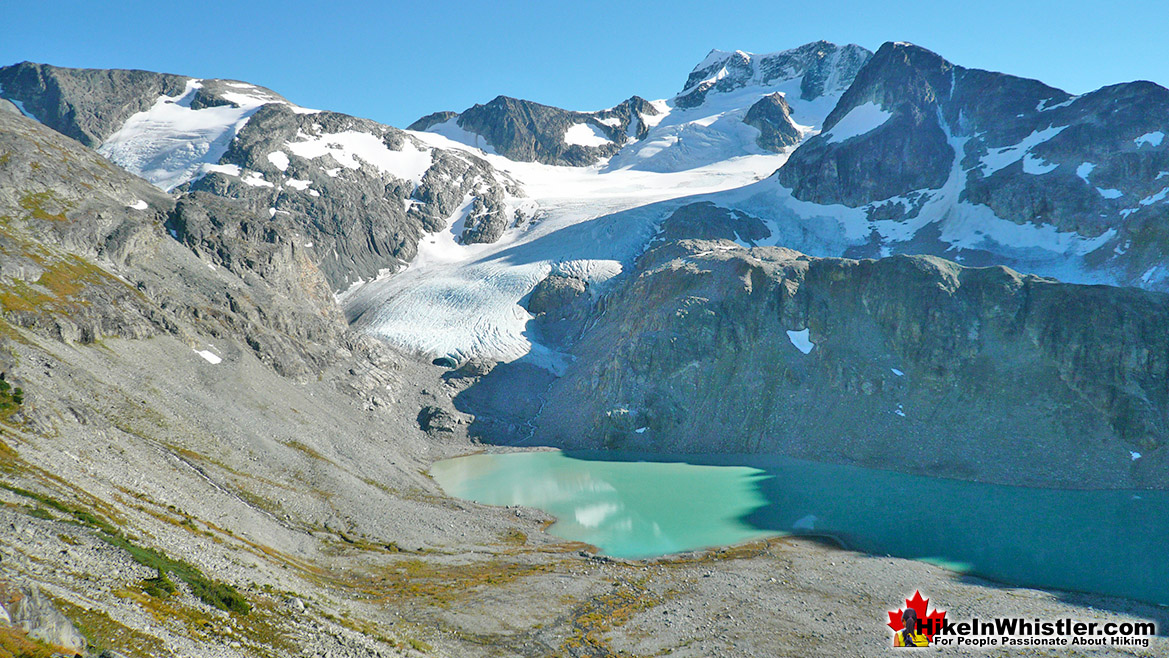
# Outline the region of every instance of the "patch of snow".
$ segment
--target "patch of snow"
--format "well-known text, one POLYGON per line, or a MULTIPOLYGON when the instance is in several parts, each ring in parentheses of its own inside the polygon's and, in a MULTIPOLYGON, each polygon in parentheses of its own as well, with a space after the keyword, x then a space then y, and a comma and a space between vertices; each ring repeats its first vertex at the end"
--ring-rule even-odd
POLYGON ((273 207, 268 209, 268 213, 270 217, 270 218, 275 216, 277 212, 276 208, 273 207))
POLYGON ((208 362, 214 365, 219 364, 223 359, 209 350, 195 350, 196 353, 208 362))
POLYGON ((246 175, 241 178, 241 181, 246 184, 253 187, 262 187, 273 188, 274 184, 266 180, 266 179, 262 173, 257 171, 249 171, 246 175))
POLYGON ((5 99, 13 104, 24 117, 40 122, 36 117, 26 110, 22 102, 16 99, 12 98, 5 99))
POLYGON ((566 131, 563 138, 564 142, 569 145, 577 145, 589 147, 598 147, 612 142, 607 135, 597 126, 587 123, 576 123, 569 127, 566 131))
POLYGON ((1134 451, 1130 451, 1130 456, 1132 461, 1136 461, 1142 457, 1141 453, 1134 451))
POLYGON ((172 237, 173 238, 177 240, 178 239, 178 235, 176 230, 172 228, 171 227, 168 231, 172 237))
POLYGON ((890 368, 890 369, 893 373, 894 374, 899 377, 904 376, 904 372, 896 368, 890 368))
POLYGON ((484 138, 476 133, 465 130, 457 124, 458 117, 453 117, 446 121, 427 128, 426 132, 440 135, 452 141, 478 149, 489 154, 496 154, 494 148, 488 144, 484 138))
POLYGON ((1147 133, 1134 139, 1134 143, 1139 147, 1147 144, 1153 147, 1157 147, 1160 146, 1165 136, 1163 132, 1159 131, 1147 133))
POLYGON ((308 189, 308 194, 313 197, 318 197, 321 195, 320 194, 317 190, 313 189, 308 189))
POLYGON ((804 354, 808 354, 813 350, 815 346, 809 339, 810 330, 806 328, 798 331, 787 330, 786 332, 792 344, 800 351, 804 354))
POLYGON ((1058 168, 1058 164, 1049 163, 1029 153, 1024 157, 1023 164, 1023 172, 1032 175, 1040 175, 1048 173, 1058 168))
POLYGON ((312 185, 312 181, 289 178, 284 182, 290 187, 299 191, 303 191, 307 189, 312 185))
POLYGON ((1148 206, 1166 199, 1169 194, 1169 186, 1152 195, 1143 199, 1139 203, 1143 206, 1148 206))
POLYGON ((1050 98, 1041 100, 1036 107, 1036 111, 1048 111, 1053 110, 1071 105, 1074 102, 1080 97, 1076 96, 1073 96, 1068 99, 1055 105, 1047 106, 1046 103, 1051 100, 1050 98))
POLYGON ((1089 177, 1092 171, 1097 167, 1094 163, 1085 162, 1077 167, 1076 175, 1090 185, 1089 177))
MULTIPOLYGON (((357 169, 365 162, 386 173, 418 184, 431 164, 431 149, 417 149, 412 140, 404 140, 400 151, 391 150, 380 137, 373 134, 350 130, 337 133, 308 136, 304 141, 288 142, 285 147, 296 155, 310 160, 329 154, 345 168, 357 169)), ((327 174, 335 177, 337 170, 327 170, 327 174)))
POLYGON ((1097 187, 1096 189, 1099 194, 1103 197, 1107 199, 1115 199, 1119 198, 1123 196, 1123 192, 1119 190, 1110 188, 1103 188, 1097 187))
POLYGON ((198 175, 200 176, 212 173, 220 173, 236 177, 240 177, 241 169, 238 165, 232 164, 223 165, 215 164, 203 164, 200 168, 198 175))
POLYGON ((868 133, 880 127, 891 117, 892 113, 885 110, 875 103, 871 101, 852 109, 825 133, 828 143, 839 143, 868 133))
POLYGON ((611 127, 616 127, 621 124, 621 119, 618 117, 609 117, 605 118, 597 119, 598 122, 611 127))
POLYGON ((1169 171, 1161 171, 1163 172, 1159 172, 1155 179, 1156 180, 1160 180, 1161 178, 1169 176, 1169 171))
POLYGON ((241 94, 232 94, 239 108, 228 105, 191 109, 191 102, 201 85, 201 80, 187 80, 185 90, 177 97, 162 96, 148 109, 134 114, 98 148, 99 152, 115 163, 165 190, 169 190, 198 176, 205 165, 217 163, 231 142, 256 110, 271 99, 241 94))
POLYGON ((288 156, 282 151, 276 151, 268 154, 267 159, 279 170, 283 172, 286 171, 290 163, 288 156))
POLYGON ((139 199, 133 203, 128 205, 128 208, 139 210, 145 210, 149 207, 146 201, 139 199))
POLYGON ((1031 149, 1049 140, 1065 130, 1067 126, 1050 127, 1040 131, 1034 131, 1020 142, 1014 145, 989 150, 988 154, 982 157, 981 164, 985 177, 1018 161, 1029 153, 1031 149))
POLYGON ((641 434, 645 433, 648 429, 648 427, 642 427, 635 430, 634 430, 636 434, 641 434))
POLYGON ((898 404, 896 409, 895 409, 893 413, 901 417, 906 417, 906 415, 901 404, 898 404))

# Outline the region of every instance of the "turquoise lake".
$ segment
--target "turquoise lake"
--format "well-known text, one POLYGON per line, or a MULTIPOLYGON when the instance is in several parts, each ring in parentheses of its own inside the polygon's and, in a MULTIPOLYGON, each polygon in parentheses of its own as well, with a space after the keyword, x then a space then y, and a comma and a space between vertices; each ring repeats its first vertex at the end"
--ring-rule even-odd
POLYGON ((832 536, 852 550, 929 561, 954 570, 1010 584, 1111 594, 1169 605, 1169 492, 1056 490, 992 485, 759 455, 669 457, 607 453, 533 452, 473 455, 434 463, 430 473, 449 495, 492 505, 522 505, 542 509, 559 519, 549 530, 555 536, 596 545, 603 554, 624 558, 643 558, 779 535, 819 534, 832 536))

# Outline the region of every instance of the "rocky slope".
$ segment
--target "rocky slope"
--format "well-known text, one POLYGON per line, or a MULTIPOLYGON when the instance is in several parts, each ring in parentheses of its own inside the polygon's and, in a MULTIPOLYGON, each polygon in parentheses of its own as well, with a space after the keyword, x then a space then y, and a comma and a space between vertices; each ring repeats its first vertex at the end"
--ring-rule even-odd
MULTIPOLYGON (((270 90, 239 81, 195 79, 149 72, 72 69, 26 63, 0 68, 0 96, 18 102, 27 115, 98 150, 116 164, 170 191, 212 194, 241 202, 236 207, 247 208, 251 226, 243 218, 221 219, 236 228, 232 234, 262 234, 267 220, 284 222, 280 234, 298 237, 298 248, 322 270, 333 292, 344 292, 352 286, 398 270, 414 257, 419 240, 428 233, 451 230, 462 244, 497 241, 507 228, 526 221, 534 213, 517 182, 472 154, 429 147, 397 129, 347 115, 305 109, 292 104, 270 90)), ((174 230, 181 231, 186 223, 181 212, 174 230)))
POLYGON ((571 351, 576 360, 551 387, 537 422, 536 440, 567 447, 600 447, 667 452, 763 452, 960 478, 1051 486, 1166 487, 1164 446, 1169 436, 1169 403, 1164 386, 1169 369, 1169 296, 1132 289, 1070 285, 997 267, 972 269, 932 257, 896 257, 878 260, 817 259, 783 248, 746 249, 727 241, 667 241, 645 253, 623 283, 577 326, 588 327, 571 351))

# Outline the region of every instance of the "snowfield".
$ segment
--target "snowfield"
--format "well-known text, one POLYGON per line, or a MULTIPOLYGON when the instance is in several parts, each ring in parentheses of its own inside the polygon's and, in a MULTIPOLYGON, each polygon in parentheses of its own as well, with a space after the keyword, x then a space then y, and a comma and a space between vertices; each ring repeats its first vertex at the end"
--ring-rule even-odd
MULTIPOLYGON (((133 115, 97 149, 102 155, 131 172, 168 191, 179 185, 208 173, 224 154, 231 142, 255 112, 264 104, 285 101, 254 86, 237 83, 230 85, 242 91, 220 94, 223 98, 239 106, 225 105, 192 110, 191 103, 204 81, 193 79, 187 81, 185 90, 177 97, 161 96, 151 108, 133 115)), ((294 108, 306 112, 315 111, 294 108)))

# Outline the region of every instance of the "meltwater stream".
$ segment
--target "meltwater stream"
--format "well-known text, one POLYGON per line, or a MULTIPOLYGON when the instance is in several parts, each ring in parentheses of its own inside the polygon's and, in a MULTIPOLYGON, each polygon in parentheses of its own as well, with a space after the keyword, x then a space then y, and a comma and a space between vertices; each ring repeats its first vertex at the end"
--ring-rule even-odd
POLYGON ((604 453, 533 452, 475 455, 437 462, 430 473, 451 496, 494 505, 521 505, 541 508, 559 519, 549 531, 556 536, 596 545, 604 554, 625 558, 643 558, 785 534, 829 534, 858 551, 929 561, 951 569, 1015 585, 1063 589, 1114 595, 1169 605, 1169 492, 1056 490, 992 485, 759 455, 665 456, 604 453))

